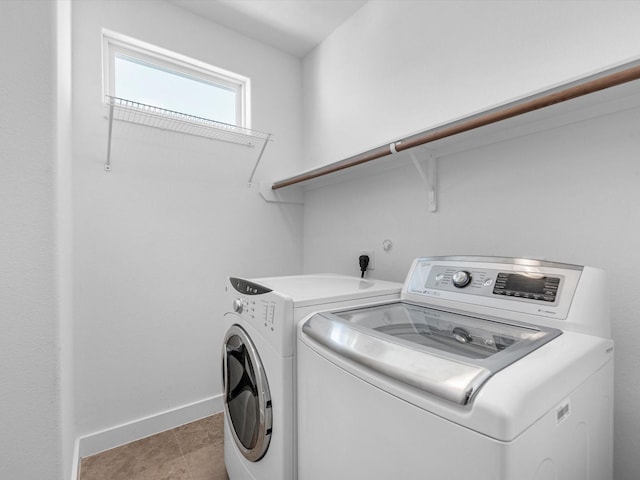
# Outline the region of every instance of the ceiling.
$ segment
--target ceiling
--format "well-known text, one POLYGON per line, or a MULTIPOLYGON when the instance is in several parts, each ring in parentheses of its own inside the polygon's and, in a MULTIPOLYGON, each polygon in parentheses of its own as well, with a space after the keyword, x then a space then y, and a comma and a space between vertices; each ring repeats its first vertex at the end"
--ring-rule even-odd
POLYGON ((331 33, 349 17, 365 4, 367 0, 167 0, 194 13, 252 38, 299 57, 303 57, 331 33))

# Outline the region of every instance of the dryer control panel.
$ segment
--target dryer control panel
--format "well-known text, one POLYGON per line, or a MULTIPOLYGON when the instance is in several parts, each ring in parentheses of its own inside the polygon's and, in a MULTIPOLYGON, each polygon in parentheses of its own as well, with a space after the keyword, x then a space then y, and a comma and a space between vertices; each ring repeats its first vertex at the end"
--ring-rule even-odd
POLYGON ((273 291, 272 290, 264 286, 248 280, 240 278, 234 277, 230 277, 229 280, 230 283, 237 292, 247 295, 260 295, 266 293, 273 291))
POLYGON ((227 308, 260 333, 264 339, 270 343, 274 348, 284 356, 292 355, 293 349, 292 330, 292 308, 291 300, 282 296, 265 286, 242 278, 230 277, 227 292, 227 308))
POLYGON ((262 323, 264 327, 274 331, 275 327, 275 323, 276 307, 277 301, 266 294, 272 292, 272 290, 262 285, 240 278, 232 277, 228 280, 235 290, 239 295, 233 301, 232 306, 235 313, 244 315, 248 319, 262 323))
POLYGON ((232 277, 228 281, 240 295, 233 301, 232 306, 235 313, 244 314, 253 320, 263 322, 265 327, 270 327, 273 331, 276 308, 276 301, 263 295, 272 292, 272 290, 256 283, 243 279, 232 277))

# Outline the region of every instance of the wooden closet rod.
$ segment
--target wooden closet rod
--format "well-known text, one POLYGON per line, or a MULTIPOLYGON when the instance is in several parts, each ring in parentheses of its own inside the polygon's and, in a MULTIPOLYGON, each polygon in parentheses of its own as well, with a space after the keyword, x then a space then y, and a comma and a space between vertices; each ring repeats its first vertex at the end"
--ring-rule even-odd
POLYGON ((273 190, 310 180, 412 148, 475 129, 586 95, 636 80, 640 79, 640 64, 610 73, 605 72, 588 78, 568 87, 559 87, 532 97, 442 126, 415 134, 389 144, 378 147, 340 161, 276 182, 272 186, 273 190))

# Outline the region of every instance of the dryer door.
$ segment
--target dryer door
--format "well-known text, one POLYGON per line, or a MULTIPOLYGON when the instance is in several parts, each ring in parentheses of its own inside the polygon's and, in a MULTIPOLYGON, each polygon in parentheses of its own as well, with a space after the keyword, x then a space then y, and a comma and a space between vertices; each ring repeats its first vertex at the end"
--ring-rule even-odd
POLYGON ((245 331, 237 325, 233 325, 226 334, 223 347, 223 372, 225 412, 236 444, 246 459, 254 462, 260 460, 265 454, 269 446, 272 428, 272 413, 270 393, 265 371, 255 346, 245 331))

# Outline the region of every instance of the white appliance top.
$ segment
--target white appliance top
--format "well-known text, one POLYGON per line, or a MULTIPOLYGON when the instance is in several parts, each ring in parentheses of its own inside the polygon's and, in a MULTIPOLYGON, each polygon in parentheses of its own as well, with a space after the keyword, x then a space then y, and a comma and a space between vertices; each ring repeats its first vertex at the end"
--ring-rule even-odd
POLYGON ((307 315, 315 311, 339 308, 355 305, 363 305, 386 300, 399 299, 403 284, 377 280, 370 280, 336 274, 317 274, 245 279, 234 277, 228 278, 227 293, 229 314, 235 314, 253 328, 281 354, 286 357, 293 355, 295 340, 295 329, 297 322, 307 315))
POLYGON ((295 307, 318 305, 346 300, 372 297, 400 292, 402 284, 387 281, 363 279, 356 277, 330 273, 313 274, 258 278, 247 280, 250 282, 273 291, 277 294, 290 298, 293 302, 295 307))

